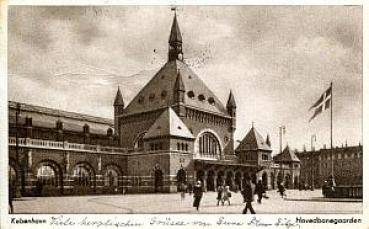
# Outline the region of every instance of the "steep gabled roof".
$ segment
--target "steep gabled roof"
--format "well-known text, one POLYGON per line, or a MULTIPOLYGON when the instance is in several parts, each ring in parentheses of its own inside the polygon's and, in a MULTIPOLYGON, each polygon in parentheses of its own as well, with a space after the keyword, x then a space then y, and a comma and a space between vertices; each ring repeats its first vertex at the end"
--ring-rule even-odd
POLYGON ((257 131, 254 127, 252 127, 245 137, 240 143, 236 150, 236 151, 249 150, 263 150, 272 151, 271 149, 264 140, 263 138, 257 131))
POLYGON ((170 136, 186 138, 193 139, 194 137, 191 133, 187 127, 177 115, 173 110, 172 108, 168 107, 168 108, 163 111, 163 112, 149 129, 146 134, 145 133, 144 139, 154 138, 166 136, 170 136))
POLYGON ((175 104, 173 93, 178 72, 180 72, 183 85, 186 91, 185 105, 221 115, 229 116, 226 111, 225 107, 209 88, 205 84, 186 64, 178 60, 174 60, 166 63, 154 76, 141 90, 133 99, 125 109, 125 115, 127 115, 149 111, 171 106, 175 104), (191 98, 189 96, 189 92, 192 92, 195 96, 191 98), (200 95, 204 96, 203 100, 198 99, 200 95))
POLYGON ((300 162, 299 158, 298 158, 293 150, 287 145, 285 149, 282 152, 282 153, 277 154, 274 158, 275 161, 292 162, 300 162))

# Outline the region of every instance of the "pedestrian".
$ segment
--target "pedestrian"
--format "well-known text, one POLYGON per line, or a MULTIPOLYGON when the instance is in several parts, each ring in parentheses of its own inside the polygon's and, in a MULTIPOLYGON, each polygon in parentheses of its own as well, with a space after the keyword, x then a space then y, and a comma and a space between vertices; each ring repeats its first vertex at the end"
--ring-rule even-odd
POLYGON ((191 183, 188 183, 187 188, 187 189, 189 193, 189 195, 192 195, 193 189, 193 187, 191 183))
POLYGON ((186 185, 183 183, 181 183, 180 190, 181 188, 180 192, 181 190, 181 200, 182 202, 185 198, 186 189, 187 189, 186 185))
POLYGON ((257 193, 258 199, 257 201, 260 205, 263 197, 263 195, 265 192, 263 185, 261 180, 260 179, 256 185, 255 192, 256 195, 257 193))
POLYGON ((223 196, 224 192, 224 188, 223 185, 219 185, 217 191, 217 206, 219 206, 220 201, 222 204, 223 206, 224 204, 224 200, 223 196))
POLYGON ((227 186, 224 188, 223 195, 223 206, 225 202, 229 202, 228 203, 230 206, 230 201, 231 195, 230 188, 231 187, 227 186))
POLYGON ((245 183, 244 189, 242 192, 244 200, 246 203, 246 205, 243 211, 242 210, 242 214, 246 214, 248 209, 250 209, 250 213, 253 214, 255 214, 255 212, 252 206, 252 202, 254 201, 255 185, 251 183, 249 179, 247 179, 245 183))
POLYGON ((196 210, 199 211, 199 208, 200 204, 203 194, 202 186, 201 181, 197 181, 197 184, 193 187, 193 191, 194 197, 193 207, 196 207, 196 210))
POLYGON ((280 194, 282 199, 283 198, 287 196, 285 193, 285 188, 283 184, 284 183, 279 183, 278 186, 278 191, 280 194))

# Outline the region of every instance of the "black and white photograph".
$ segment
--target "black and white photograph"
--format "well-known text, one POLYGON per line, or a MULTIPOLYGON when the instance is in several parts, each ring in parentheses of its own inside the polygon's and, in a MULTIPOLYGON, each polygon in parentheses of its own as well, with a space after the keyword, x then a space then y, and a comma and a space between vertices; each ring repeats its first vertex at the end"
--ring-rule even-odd
POLYGON ((8 216, 22 214, 149 214, 238 214, 240 218, 244 214, 363 214, 363 75, 363 5, 184 5, 83 5, 75 6, 9 5, 7 11, 7 42, 8 184, 8 216))

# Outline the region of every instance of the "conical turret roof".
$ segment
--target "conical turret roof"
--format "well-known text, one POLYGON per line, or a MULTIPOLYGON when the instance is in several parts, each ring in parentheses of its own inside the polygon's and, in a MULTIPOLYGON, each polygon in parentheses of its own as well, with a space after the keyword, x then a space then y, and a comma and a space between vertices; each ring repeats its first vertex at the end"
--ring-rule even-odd
POLYGON ((174 17, 172 25, 169 39, 169 43, 178 42, 182 43, 182 38, 179 26, 177 20, 176 14, 174 14, 174 17))
POLYGON ((114 102, 114 104, 112 105, 117 106, 124 106, 124 103, 122 94, 119 87, 118 88, 117 92, 114 102))
POLYGON ((236 108, 236 104, 233 93, 232 92, 231 90, 229 96, 226 107, 229 108, 236 108))

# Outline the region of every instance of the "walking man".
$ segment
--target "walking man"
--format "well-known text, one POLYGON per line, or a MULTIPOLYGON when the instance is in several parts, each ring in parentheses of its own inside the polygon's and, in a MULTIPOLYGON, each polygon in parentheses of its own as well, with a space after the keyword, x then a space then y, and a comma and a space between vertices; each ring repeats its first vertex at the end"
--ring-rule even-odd
POLYGON ((260 179, 256 185, 256 187, 255 191, 258 197, 257 203, 258 202, 260 205, 261 203, 261 201, 263 197, 263 195, 265 192, 263 185, 261 180, 260 179))
POLYGON ((223 205, 224 205, 224 201, 223 197, 224 191, 224 187, 221 185, 219 185, 217 191, 217 206, 219 206, 220 201, 222 204, 223 205))
POLYGON ((196 210, 199 211, 199 208, 200 204, 203 194, 202 188, 201 181, 197 181, 197 184, 193 187, 193 191, 194 197, 193 207, 196 207, 196 210))
POLYGON ((246 203, 246 205, 242 213, 242 214, 246 214, 248 209, 250 209, 251 214, 255 214, 255 212, 252 206, 252 203, 254 200, 255 185, 250 182, 250 179, 246 179, 245 185, 244 189, 242 193, 244 195, 244 199, 246 203))

